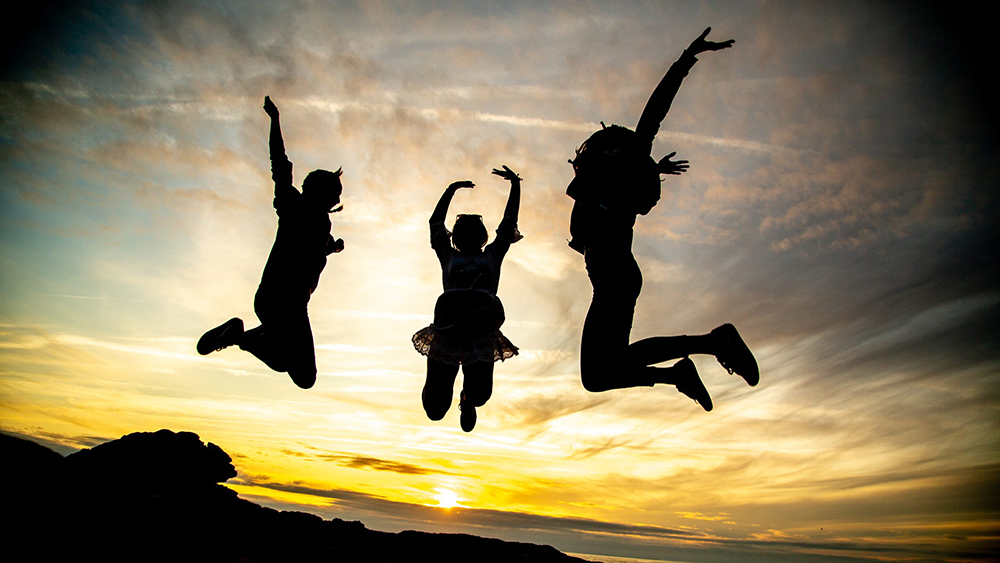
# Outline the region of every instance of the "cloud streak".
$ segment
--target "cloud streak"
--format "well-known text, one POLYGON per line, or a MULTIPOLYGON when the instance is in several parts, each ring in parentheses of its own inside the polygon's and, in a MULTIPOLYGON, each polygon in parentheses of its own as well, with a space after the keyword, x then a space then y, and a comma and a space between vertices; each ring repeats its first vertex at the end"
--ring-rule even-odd
POLYGON ((166 427, 194 431, 240 455, 247 488, 279 502, 309 494, 311 510, 403 528, 447 529, 449 514, 430 507, 441 489, 460 499, 463 531, 498 530, 578 550, 705 562, 741 556, 860 560, 876 558, 988 559, 989 532, 1000 519, 984 502, 996 473, 998 382, 997 152, 987 92, 961 55, 981 32, 921 6, 766 3, 547 3, 498 7, 482 3, 240 5, 222 0, 208 3, 73 3, 40 15, 4 67, 0 87, 0 401, 5 429, 62 443, 166 427), (704 333, 732 321, 758 356, 763 383, 750 389, 707 356, 692 357, 717 406, 707 414, 670 386, 588 395, 578 380, 579 336, 592 292, 582 258, 567 247, 572 152, 602 121, 632 125, 668 64, 710 22, 715 36, 737 39, 733 49, 703 55, 684 83, 654 146, 654 157, 675 151, 693 165, 683 176, 665 178, 660 205, 637 221, 633 247, 644 276, 632 337, 704 333), (488 170, 506 163, 525 177, 520 228, 527 238, 510 250, 499 289, 508 316, 504 331, 524 353, 495 367, 494 393, 472 435, 458 430, 457 409, 432 424, 419 406, 426 360, 411 349, 409 336, 429 322, 441 284, 426 221, 445 185, 470 178, 478 185, 456 196, 452 211, 481 213, 490 226, 500 222, 508 187, 488 170), (192 348, 200 333, 234 315, 254 324, 253 296, 276 229, 261 98, 276 99, 297 182, 311 169, 344 166, 345 212, 333 217, 335 235, 348 241, 345 252, 332 256, 309 306, 321 377, 308 393, 234 347, 202 359, 192 348))

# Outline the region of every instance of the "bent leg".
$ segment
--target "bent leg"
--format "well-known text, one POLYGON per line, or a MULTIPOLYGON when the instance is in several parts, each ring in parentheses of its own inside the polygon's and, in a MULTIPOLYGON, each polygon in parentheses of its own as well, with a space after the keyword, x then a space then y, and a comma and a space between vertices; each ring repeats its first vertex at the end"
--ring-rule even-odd
POLYGON ((678 372, 676 366, 666 367, 658 367, 629 365, 627 361, 623 361, 621 365, 609 367, 602 370, 598 365, 590 364, 586 370, 581 364, 581 373, 583 384, 586 390, 592 392, 600 392, 612 390, 644 386, 651 387, 657 384, 665 384, 676 385, 679 379, 678 372))
POLYGON ((434 360, 428 357, 427 362, 427 371, 426 380, 422 392, 422 401, 425 412, 429 419, 436 421, 443 419, 450 407, 452 401, 454 384, 459 369, 458 365, 448 364, 434 360))
POLYGON ((664 336, 647 338, 630 344, 628 348, 629 358, 636 364, 647 366, 675 359, 686 357, 692 354, 705 354, 714 355, 717 351, 716 339, 710 335, 698 335, 694 336, 683 335, 679 336, 664 336))
POLYGON ((245 332, 239 343, 239 347, 255 356, 271 369, 277 372, 285 372, 288 368, 286 359, 280 351, 280 346, 274 333, 273 327, 269 329, 262 325, 245 332))
POLYGON ((652 386, 655 382, 655 371, 644 370, 645 365, 631 360, 629 354, 629 342, 636 302, 641 289, 642 279, 638 266, 629 252, 620 257, 596 251, 589 251, 586 257, 588 274, 594 288, 593 298, 585 320, 582 334, 580 355, 581 377, 584 387, 591 392, 600 392, 615 389, 642 386, 652 386))
POLYGON ((317 372, 312 334, 307 318, 282 325, 277 323, 260 326, 245 332, 240 344, 240 348, 251 353, 271 369, 277 372, 287 372, 296 385, 304 389, 310 388, 315 384, 317 372))
POLYGON ((494 362, 475 362, 461 365, 464 377, 463 384, 463 392, 467 401, 472 405, 476 407, 481 407, 488 401, 491 396, 493 387, 494 362))
POLYGON ((730 324, 725 324, 712 330, 709 334, 689 336, 653 337, 630 344, 628 350, 630 359, 634 362, 643 365, 650 365, 695 354, 714 355, 726 369, 743 377, 749 385, 754 386, 759 382, 759 371, 755 358, 734 326, 730 324))
POLYGON ((309 390, 316 382, 317 371, 314 341, 307 313, 304 310, 301 314, 289 319, 285 341, 285 347, 288 357, 288 367, 287 372, 295 384, 301 388, 309 390))
POLYGON ((581 342, 580 357, 581 380, 585 389, 591 392, 602 392, 607 390, 640 386, 652 386, 655 381, 651 376, 656 372, 641 369, 643 366, 630 362, 628 352, 628 339, 631 327, 634 302, 630 308, 627 303, 605 301, 595 294, 584 324, 581 342))
POLYGON ((581 346, 581 376, 584 387, 591 392, 601 392, 609 390, 653 385, 658 383, 676 385, 690 380, 694 365, 681 364, 671 367, 652 367, 653 364, 684 357, 692 353, 712 353, 714 339, 704 336, 655 337, 629 344, 635 308, 642 282, 641 272, 631 253, 616 254, 594 252, 586 254, 588 274, 594 288, 594 296, 584 324, 581 346))
POLYGON ((295 384, 301 388, 308 389, 315 385, 316 375, 315 348, 307 311, 306 303, 291 303, 257 291, 254 303, 255 312, 261 321, 261 325, 245 332, 239 344, 242 349, 248 351, 267 365, 271 369, 278 372, 287 372, 295 384))

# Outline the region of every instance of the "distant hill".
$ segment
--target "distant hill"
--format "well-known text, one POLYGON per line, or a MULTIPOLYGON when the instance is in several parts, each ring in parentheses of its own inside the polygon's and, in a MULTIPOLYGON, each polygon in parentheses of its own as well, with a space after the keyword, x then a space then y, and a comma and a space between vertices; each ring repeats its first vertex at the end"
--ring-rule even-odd
POLYGON ((438 534, 410 531, 391 533, 369 530, 360 521, 325 520, 313 514, 269 509, 239 498, 234 491, 220 484, 237 475, 230 456, 213 443, 204 444, 196 433, 162 430, 152 433, 136 433, 65 457, 33 442, 0 434, 0 471, 6 520, 2 556, 5 561, 209 561, 250 563, 280 561, 431 561, 472 563, 513 562, 583 562, 549 547, 460 534, 438 534))

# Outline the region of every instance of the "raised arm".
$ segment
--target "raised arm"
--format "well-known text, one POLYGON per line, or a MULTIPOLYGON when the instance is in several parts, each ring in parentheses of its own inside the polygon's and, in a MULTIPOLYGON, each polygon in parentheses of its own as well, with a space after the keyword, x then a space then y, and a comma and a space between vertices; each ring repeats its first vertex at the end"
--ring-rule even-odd
POLYGON ((445 190, 438 202, 429 220, 430 226, 430 238, 431 246, 443 264, 451 251, 451 243, 450 234, 444 224, 451 201, 456 191, 461 188, 474 188, 473 182, 466 180, 452 183, 445 190))
POLYGON ((275 104, 270 100, 269 96, 265 96, 263 108, 270 118, 269 151, 271 164, 272 178, 275 184, 275 195, 277 199, 282 188, 292 188, 292 165, 286 156, 280 126, 279 113, 275 104))
POLYGON ((431 216, 429 221, 432 225, 436 223, 443 223, 446 219, 449 206, 456 191, 461 188, 474 188, 475 184, 470 181, 466 180, 464 181, 458 181, 451 184, 447 187, 438 202, 431 216))
POLYGON ((704 40, 711 30, 710 26, 697 38, 690 45, 676 62, 672 64, 651 95, 641 115, 635 131, 643 144, 642 148, 646 148, 646 142, 651 152, 653 141, 661 123, 668 112, 681 83, 697 60, 696 55, 706 51, 715 51, 731 47, 734 41, 714 42, 704 40))
POLYGON ((521 178, 506 165, 502 165, 502 170, 498 169, 493 169, 492 173, 499 176, 503 177, 511 182, 511 188, 504 214, 504 219, 511 219, 516 223, 518 217, 520 201, 520 188, 521 178))
POLYGON ((510 181, 511 187, 503 218, 497 230, 497 236, 490 246, 495 254, 502 259, 510 245, 523 238, 517 228, 517 223, 520 203, 521 189, 521 178, 507 166, 503 164, 502 169, 494 169, 492 173, 510 181))

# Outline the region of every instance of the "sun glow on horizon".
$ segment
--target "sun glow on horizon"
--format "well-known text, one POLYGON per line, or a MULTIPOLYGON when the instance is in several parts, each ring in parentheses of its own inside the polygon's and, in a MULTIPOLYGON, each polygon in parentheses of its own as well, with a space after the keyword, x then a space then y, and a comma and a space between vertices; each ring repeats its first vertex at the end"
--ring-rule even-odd
POLYGON ((362 522, 371 530, 473 533, 558 547, 698 562, 739 559, 742 553, 782 563, 802 558, 993 560, 1000 514, 989 494, 1000 480, 998 316, 997 262, 985 251, 996 238, 1000 159, 985 97, 959 56, 985 29, 951 28, 931 6, 861 3, 848 13, 833 3, 757 2, 409 2, 76 2, 56 12, 39 7, 0 84, 0 430, 72 452, 137 432, 188 431, 226 451, 239 475, 224 486, 269 508, 362 522), (584 258, 568 246, 574 150, 603 122, 633 126, 666 69, 709 23, 713 40, 735 39, 734 47, 699 57, 656 134, 652 157, 671 153, 692 163, 686 173, 664 177, 659 205, 635 222, 632 248, 644 279, 630 338, 706 333, 722 322, 733 322, 757 359, 763 379, 752 389, 708 354, 691 357, 716 406, 708 413, 670 384, 590 394, 580 380, 581 331, 594 293, 584 258), (458 192, 448 213, 481 213, 490 232, 503 217, 509 183, 489 172, 504 163, 524 177, 517 228, 526 236, 506 256, 499 291, 506 317, 503 330, 521 353, 495 365, 492 392, 472 433, 462 432, 458 405, 465 375, 460 371, 446 418, 431 421, 421 405, 427 360, 412 347, 412 334, 431 322, 443 280, 429 241, 428 220, 448 183, 469 178, 477 188, 458 192), (346 250, 330 256, 308 308, 319 376, 307 391, 236 346, 201 357, 194 345, 204 331, 235 315, 255 327, 254 298, 277 228, 268 155, 269 118, 260 106, 268 93, 281 110, 282 132, 297 187, 310 169, 343 167, 345 211, 329 216, 346 250))
POLYGON ((464 507, 459 502, 459 498, 455 492, 444 488, 435 488, 436 494, 435 499, 437 500, 439 508, 449 509, 457 507, 464 507))

